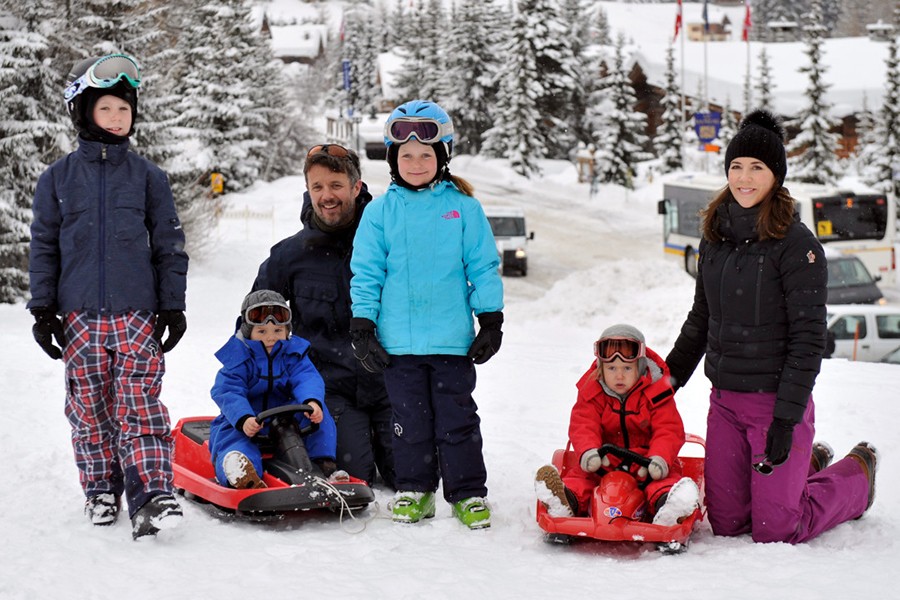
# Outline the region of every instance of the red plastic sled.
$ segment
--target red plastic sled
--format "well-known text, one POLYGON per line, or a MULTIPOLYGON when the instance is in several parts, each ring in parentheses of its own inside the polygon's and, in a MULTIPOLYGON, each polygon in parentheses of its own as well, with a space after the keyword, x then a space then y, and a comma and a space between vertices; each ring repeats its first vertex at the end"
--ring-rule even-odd
MULTIPOLYGON (((595 540, 655 543, 664 553, 677 553, 686 549, 695 524, 703 519, 704 467, 704 458, 681 454, 679 458, 684 476, 690 477, 696 482, 700 492, 700 507, 681 523, 673 526, 655 525, 649 522, 626 517, 619 505, 630 501, 619 488, 619 479, 627 478, 633 481, 632 475, 619 471, 613 471, 604 476, 591 501, 590 516, 582 517, 552 517, 542 503, 538 500, 536 519, 540 528, 546 532, 546 541, 566 544, 575 539, 591 538, 595 540)), ((559 449, 554 452, 552 463, 564 477, 570 469, 578 466, 579 458, 569 445, 566 450, 559 449)), ((686 443, 698 446, 705 451, 705 439, 689 433, 686 438, 686 443)), ((633 483, 628 489, 634 490, 633 483)))
MULTIPOLYGON (((352 477, 347 482, 331 482, 326 488, 297 469, 290 457, 282 455, 277 458, 271 454, 264 453, 264 472, 262 478, 268 487, 260 489, 236 489, 223 486, 217 482, 209 450, 209 430, 213 417, 189 417, 180 420, 173 431, 175 445, 173 465, 175 488, 187 498, 216 506, 227 514, 263 520, 280 517, 285 513, 318 509, 361 509, 374 501, 374 494, 365 482, 352 477)), ((305 456, 305 448, 301 448, 301 454, 305 456)))

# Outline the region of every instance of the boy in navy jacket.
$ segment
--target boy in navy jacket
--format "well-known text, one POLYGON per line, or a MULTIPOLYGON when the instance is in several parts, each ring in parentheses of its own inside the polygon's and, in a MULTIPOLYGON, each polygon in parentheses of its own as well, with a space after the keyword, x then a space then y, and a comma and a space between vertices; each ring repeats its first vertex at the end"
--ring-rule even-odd
POLYGON ((135 540, 176 524, 183 514, 173 495, 169 412, 159 398, 164 367, 163 353, 172 349, 187 329, 184 314, 187 265, 184 236, 165 173, 149 161, 129 151, 129 137, 134 132, 141 73, 132 57, 115 54, 81 61, 71 71, 65 92, 66 107, 78 133, 79 149, 51 165, 38 180, 34 197, 29 266, 31 298, 27 306, 35 317, 34 338, 51 359, 64 359, 66 372, 66 414, 72 428, 73 447, 86 502, 84 511, 94 525, 110 525, 117 520, 122 494, 126 497, 135 540))

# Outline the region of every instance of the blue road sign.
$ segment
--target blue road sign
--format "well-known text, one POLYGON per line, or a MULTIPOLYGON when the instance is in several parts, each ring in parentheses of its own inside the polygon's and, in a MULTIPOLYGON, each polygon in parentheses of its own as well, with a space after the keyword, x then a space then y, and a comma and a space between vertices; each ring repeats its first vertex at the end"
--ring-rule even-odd
POLYGON ((700 112, 694 114, 694 128, 701 142, 707 143, 717 139, 721 121, 721 113, 716 111, 700 112))

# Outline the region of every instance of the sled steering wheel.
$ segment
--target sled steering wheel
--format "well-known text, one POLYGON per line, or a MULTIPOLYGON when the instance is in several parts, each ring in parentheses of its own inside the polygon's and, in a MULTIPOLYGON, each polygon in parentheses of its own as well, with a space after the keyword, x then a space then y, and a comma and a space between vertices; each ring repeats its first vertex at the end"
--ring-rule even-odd
MULTIPOLYGON (((290 418, 299 413, 312 414, 313 408, 306 404, 289 404, 263 411, 256 415, 256 420, 261 424, 268 420, 273 422, 281 417, 290 418)), ((319 429, 317 424, 312 423, 300 430, 301 435, 305 435, 319 429)))
MULTIPOLYGON (((611 455, 619 458, 621 464, 610 470, 618 470, 631 473, 632 466, 648 468, 651 462, 649 458, 627 449, 610 443, 606 443, 601 446, 598 451, 601 458, 607 455, 611 455)), ((639 487, 644 488, 651 480, 648 474, 642 481, 639 481, 639 487)), ((636 475, 634 479, 638 479, 636 475)))

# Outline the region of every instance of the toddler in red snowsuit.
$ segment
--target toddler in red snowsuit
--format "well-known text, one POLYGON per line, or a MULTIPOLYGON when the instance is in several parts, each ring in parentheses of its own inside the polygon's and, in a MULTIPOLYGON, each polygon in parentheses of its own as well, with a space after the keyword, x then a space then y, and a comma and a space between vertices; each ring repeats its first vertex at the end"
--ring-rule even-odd
POLYGON ((535 485, 537 496, 547 507, 552 516, 586 515, 593 491, 604 473, 619 466, 619 458, 609 455, 601 456, 599 450, 603 444, 611 443, 651 459, 648 467, 633 466, 633 473, 640 480, 651 479, 646 488, 647 505, 657 524, 672 525, 692 513, 698 504, 699 492, 693 480, 682 475, 677 455, 685 441, 684 426, 676 406, 667 368, 662 358, 645 346, 643 334, 633 326, 620 324, 607 328, 595 345, 596 362, 577 382, 578 396, 570 416, 569 439, 580 460, 580 468, 571 469, 563 479, 553 466, 547 465, 538 470, 535 485))

